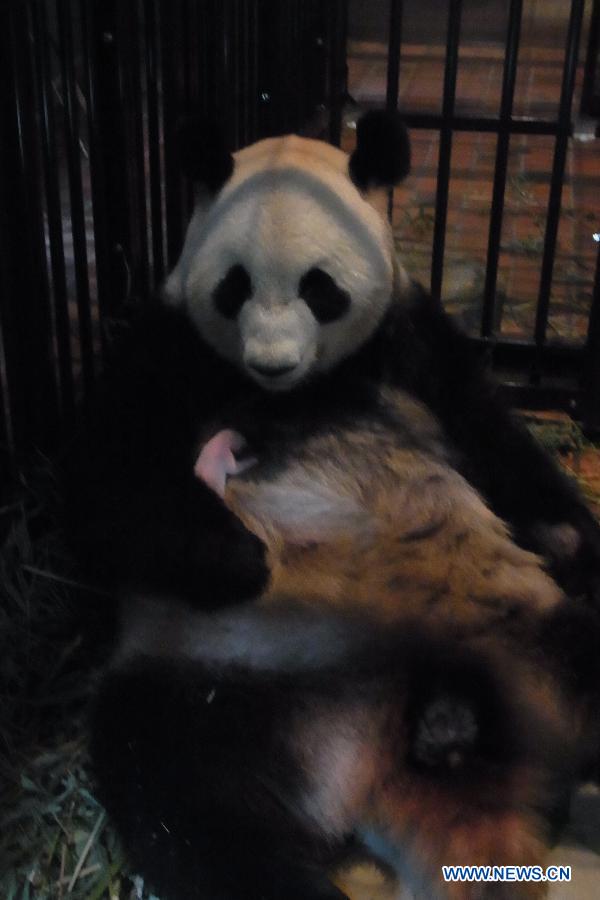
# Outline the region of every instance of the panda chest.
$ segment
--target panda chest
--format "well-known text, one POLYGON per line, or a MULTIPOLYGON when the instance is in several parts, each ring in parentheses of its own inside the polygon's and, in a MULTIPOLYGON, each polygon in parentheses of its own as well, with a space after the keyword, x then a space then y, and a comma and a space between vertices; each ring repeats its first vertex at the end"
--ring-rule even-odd
MULTIPOLYGON (((432 419, 401 393, 381 392, 371 410, 357 409, 355 414, 311 420, 305 413, 297 423, 287 419, 279 429, 266 421, 261 429, 260 414, 254 421, 255 434, 266 433, 268 437, 255 443, 249 435, 248 446, 230 460, 229 470, 222 482, 222 495, 227 506, 268 546, 273 589, 282 592, 284 582, 294 594, 305 592, 311 583, 320 595, 348 594, 349 584, 372 591, 376 572, 383 577, 389 561, 393 559, 393 573, 398 572, 398 548, 405 539, 404 552, 414 557, 415 539, 433 536, 446 516, 449 495, 457 489, 457 475, 447 466, 432 419)), ((238 450, 244 442, 237 428, 217 435, 234 441, 238 450)))
POLYGON ((219 432, 204 448, 224 440, 227 461, 220 491, 226 504, 266 545, 271 578, 265 601, 288 597, 345 606, 367 606, 386 617, 430 611, 432 617, 450 621, 493 619, 509 615, 516 605, 553 605, 558 593, 533 556, 514 545, 505 525, 492 513, 475 490, 449 462, 443 438, 433 417, 406 394, 383 388, 370 408, 339 416, 303 416, 279 422, 255 412, 250 434, 242 436, 242 426, 219 432))

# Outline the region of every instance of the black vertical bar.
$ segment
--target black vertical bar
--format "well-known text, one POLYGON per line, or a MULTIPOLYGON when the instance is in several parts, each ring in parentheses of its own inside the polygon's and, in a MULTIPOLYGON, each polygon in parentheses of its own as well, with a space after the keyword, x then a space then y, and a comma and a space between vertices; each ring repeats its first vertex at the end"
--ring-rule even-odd
MULTIPOLYGON (((4 348, 4 338, 2 330, 2 316, 0 316, 0 484, 8 475, 15 456, 15 445, 10 412, 10 402, 5 375, 6 367, 6 356, 4 348)), ((4 307, 7 302, 4 294, 5 282, 0 263, 0 308, 4 307)), ((0 255, 2 252, 2 246, 0 242, 0 255)))
POLYGON ((274 24, 273 5, 271 0, 259 0, 256 7, 257 19, 257 25, 256 29, 257 45, 258 86, 256 103, 258 138, 273 134, 272 100, 274 69, 277 76, 277 55, 272 48, 278 48, 274 24))
MULTIPOLYGON (((403 8, 403 0, 391 0, 390 5, 389 30, 387 69, 386 102, 386 109, 391 113, 398 108, 400 68, 400 59, 402 40, 403 8)), ((392 221, 393 205, 393 188, 391 188, 388 197, 388 218, 392 221)))
POLYGON ((547 219, 534 337, 538 350, 533 377, 538 377, 541 359, 541 350, 545 340, 552 282, 554 260, 561 207, 561 199, 571 121, 571 111, 577 66, 580 36, 585 0, 572 0, 567 39, 558 117, 558 131, 556 139, 549 196, 547 219))
POLYGON ((304 70, 303 85, 304 91, 300 106, 300 121, 303 127, 307 124, 314 115, 317 107, 317 100, 314 86, 315 78, 319 77, 319 67, 321 63, 325 44, 322 22, 316 21, 311 9, 311 4, 300 3, 298 10, 298 43, 299 51, 304 62, 304 70))
MULTIPOLYGON (((185 86, 185 115, 196 115, 200 113, 198 74, 199 41, 198 10, 199 5, 196 0, 186 0, 184 7, 183 31, 185 42, 184 56, 185 60, 184 82, 185 86)), ((185 187, 185 216, 187 221, 191 216, 194 205, 194 185, 189 179, 185 187)))
MULTIPOLYGON (((181 43, 183 95, 181 99, 182 103, 182 112, 184 116, 194 115, 199 112, 196 87, 197 83, 197 55, 196 51, 197 41, 197 28, 195 22, 197 7, 197 0, 182 0, 182 16, 181 43)), ((194 190, 191 180, 186 180, 183 186, 182 199, 184 220, 188 220, 192 214, 194 199, 194 190)))
POLYGON ((231 105, 234 112, 232 124, 233 129, 231 146, 237 149, 242 145, 242 125, 243 109, 239 100, 241 93, 240 62, 240 4, 238 2, 233 4, 231 15, 229 54, 231 105))
POLYGON ((61 75, 65 104, 65 129, 67 164, 75 271, 76 297, 78 313, 83 388, 86 399, 92 396, 94 385, 93 339, 88 270, 87 247, 82 180, 79 116, 71 11, 69 0, 57 0, 57 18, 59 34, 61 75))
POLYGON ((107 258, 99 273, 102 278, 103 315, 117 318, 123 315, 130 288, 129 274, 131 255, 129 169, 129 155, 126 137, 124 98, 120 66, 120 55, 129 53, 128 47, 120 48, 121 37, 118 24, 119 0, 90 0, 90 56, 93 67, 92 77, 95 90, 92 115, 94 134, 98 137, 97 150, 102 156, 102 172, 106 187, 103 198, 106 224, 107 258))
POLYGON ((105 323, 111 307, 112 278, 106 202, 108 194, 103 156, 101 149, 105 138, 101 131, 96 90, 98 78, 97 48, 92 31, 92 13, 90 0, 83 0, 80 4, 82 27, 82 44, 84 75, 84 92, 86 101, 89 142, 90 170, 93 216, 97 298, 100 323, 100 339, 102 352, 105 357, 107 349, 105 323))
POLYGON ((181 106, 183 83, 180 24, 180 12, 181 0, 170 0, 160 6, 160 25, 162 72, 163 107, 164 166, 167 239, 167 264, 170 269, 174 266, 180 253, 183 237, 183 221, 182 182, 176 148, 176 137, 178 120, 181 114, 181 106))
POLYGON ((250 105, 251 61, 250 34, 251 30, 250 21, 251 14, 250 7, 251 0, 242 0, 241 45, 240 49, 241 57, 240 64, 241 68, 240 87, 241 118, 240 125, 240 146, 247 145, 250 140, 250 105))
POLYGON ((396 110, 398 106, 400 66, 400 58, 402 39, 403 5, 403 0, 391 0, 390 5, 389 30, 386 96, 386 108, 390 111, 396 110))
POLYGON ((450 0, 448 16, 443 106, 442 111, 436 198, 436 212, 434 228, 431 282, 431 291, 434 298, 441 299, 446 229, 452 143, 452 118, 454 113, 458 62, 458 53, 460 37, 462 0, 450 0))
MULTIPOLYGON (((14 289, 12 281, 15 259, 9 246, 7 225, 12 217, 7 201, 8 187, 6 180, 10 171, 9 140, 7 133, 8 123, 4 113, 8 111, 7 96, 13 87, 6 75, 6 68, 0 56, 0 91, 2 120, 6 129, 0 146, 0 375, 1 403, 0 438, 6 450, 0 457, 0 462, 4 468, 4 455, 9 460, 14 460, 19 439, 23 437, 25 423, 13 420, 14 416, 23 416, 25 409, 24 399, 26 391, 22 372, 18 369, 19 347, 17 328, 18 309, 15 305, 14 289)), ((6 48, 0 34, 0 49, 4 52, 6 48)))
POLYGON ((294 122, 293 131, 299 131, 304 123, 304 117, 303 112, 306 106, 306 101, 308 80, 305 75, 305 70, 309 61, 303 56, 301 34, 299 26, 299 15, 298 0, 294 0, 291 5, 290 26, 290 41, 294 56, 294 63, 298 71, 302 72, 302 77, 295 80, 293 70, 290 79, 291 84, 294 88, 294 122))
POLYGON ((49 39, 46 8, 47 4, 38 0, 32 4, 33 22, 37 60, 37 88, 40 105, 40 125, 41 129, 49 245, 54 304, 54 316, 62 413, 67 420, 74 412, 75 398, 66 272, 62 224, 62 212, 59 181, 60 166, 58 161, 54 112, 54 99, 52 94, 50 65, 48 55, 49 39))
POLYGON ((129 258, 133 293, 147 299, 149 288, 149 263, 148 256, 144 134, 141 81, 140 28, 138 0, 130 0, 129 4, 119 4, 119 42, 122 49, 120 62, 123 86, 122 91, 125 116, 125 129, 128 151, 131 219, 130 223, 131 251, 129 258))
MULTIPOLYGON (((228 141, 232 146, 234 134, 234 117, 231 113, 229 100, 230 96, 229 71, 229 56, 230 44, 229 40, 230 12, 229 3, 221 0, 213 0, 212 11, 212 22, 214 41, 210 41, 211 35, 209 31, 209 42, 212 46, 212 53, 209 60, 209 64, 212 68, 212 85, 213 95, 209 98, 212 108, 219 111, 220 115, 223 116, 223 111, 227 110, 227 114, 222 119, 223 127, 228 141)), ((268 12, 268 4, 264 7, 268 12)), ((276 55, 276 51, 272 55, 273 59, 276 55)))
POLYGON ((511 0, 508 25, 503 74, 499 130, 496 152, 493 192, 488 241, 487 262, 482 315, 481 336, 491 337, 495 322, 495 300, 501 237, 510 139, 510 121, 512 113, 518 58, 523 0, 511 0))
POLYGON ((279 29, 281 37, 280 47, 281 61, 280 70, 282 77, 278 92, 277 103, 279 125, 277 129, 285 134, 297 129, 297 100, 303 86, 303 79, 293 79, 293 72, 302 72, 302 63, 298 55, 298 48, 294 46, 292 39, 292 28, 293 0, 281 8, 279 15, 279 29))
POLYGON ((347 27, 347 0, 332 0, 330 16, 330 87, 329 91, 330 101, 329 141, 338 146, 341 141, 342 117, 346 83, 346 49, 347 27))
POLYGON ((159 64, 157 34, 156 0, 147 0, 145 7, 145 63, 148 121, 150 204, 152 243, 153 279, 155 288, 164 278, 163 219, 162 204, 159 111, 159 96, 158 92, 159 76, 159 64))
POLYGON ((9 429, 16 449, 30 448, 33 443, 43 447, 52 437, 57 422, 58 402, 52 350, 50 309, 38 153, 40 142, 36 116, 35 76, 32 55, 31 27, 28 3, 12 2, 5 11, 0 32, 0 113, 3 131, 0 147, 0 327, 2 331, 7 392, 10 405, 5 421, 5 434, 9 429))
POLYGON ((259 135, 259 64, 258 60, 259 48, 259 10, 258 8, 259 0, 250 0, 251 8, 250 8, 248 40, 251 58, 250 60, 251 78, 249 85, 249 95, 248 100, 250 112, 249 133, 248 140, 255 141, 259 135))
POLYGON ((209 42, 213 37, 210 27, 210 18, 208 8, 208 4, 204 3, 201 7, 201 14, 199 26, 199 51, 198 66, 199 92, 200 110, 205 113, 209 110, 209 42))
POLYGON ((588 32, 588 43, 584 67, 584 75, 581 94, 580 111, 582 115, 597 117, 600 113, 600 100, 596 86, 598 70, 600 63, 599 53, 600 49, 600 0, 593 0, 593 3, 588 32))
POLYGON ((596 435, 600 432, 600 244, 597 253, 595 276, 585 352, 585 359, 582 386, 583 390, 582 401, 583 420, 585 428, 596 435))

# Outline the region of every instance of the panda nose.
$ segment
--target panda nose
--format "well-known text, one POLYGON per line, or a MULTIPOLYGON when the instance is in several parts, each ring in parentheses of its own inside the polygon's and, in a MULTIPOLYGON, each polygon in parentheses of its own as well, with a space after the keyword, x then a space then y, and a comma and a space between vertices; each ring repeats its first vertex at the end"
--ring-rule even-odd
POLYGON ((283 375, 291 371, 296 368, 295 364, 291 364, 269 366, 252 363, 251 368, 263 376, 275 378, 283 375))

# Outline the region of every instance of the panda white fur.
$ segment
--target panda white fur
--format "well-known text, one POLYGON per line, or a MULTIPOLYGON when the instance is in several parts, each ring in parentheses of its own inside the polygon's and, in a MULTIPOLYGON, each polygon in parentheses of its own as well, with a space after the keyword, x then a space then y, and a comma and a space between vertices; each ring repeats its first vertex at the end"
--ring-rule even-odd
MULTIPOLYGON (((94 733, 96 762, 107 800, 136 859, 171 897, 339 897, 316 863, 340 851, 353 832, 400 849, 400 834, 418 836, 417 864, 430 872, 442 858, 451 817, 474 808, 465 785, 518 784, 501 805, 477 805, 494 829, 479 842, 483 862, 519 845, 519 858, 538 858, 550 785, 585 751, 539 759, 513 722, 536 718, 541 690, 550 713, 538 732, 552 748, 565 727, 583 735, 597 693, 596 618, 577 603, 567 604, 533 557, 506 541, 535 574, 544 613, 531 624, 505 604, 501 640, 481 644, 403 621, 408 640, 394 632, 392 652, 379 632, 379 616, 344 606, 344 590, 333 617, 325 581, 312 594, 311 616, 300 623, 287 595, 274 620, 240 602, 268 596, 274 552, 263 529, 258 538, 193 471, 199 453, 213 434, 233 426, 245 436, 268 472, 286 471, 295 446, 332 428, 334 438, 360 420, 376 433, 382 422, 380 401, 385 391, 408 397, 399 429, 404 447, 434 460, 468 502, 482 505, 477 490, 511 527, 521 546, 544 553, 563 589, 594 596, 600 557, 598 528, 576 492, 500 404, 467 343, 430 298, 410 282, 395 258, 383 207, 384 194, 408 169, 408 139, 398 119, 370 113, 359 123, 355 155, 295 137, 263 141, 232 156, 216 141, 187 140, 187 167, 199 182, 199 199, 180 260, 165 286, 166 300, 140 320, 107 380, 106 393, 72 457, 67 498, 72 543, 92 576, 131 599, 121 650, 99 696, 94 733), (390 833, 389 797, 377 787, 381 771, 361 782, 366 730, 356 725, 378 708, 395 721, 392 744, 385 726, 374 746, 402 762, 382 779, 405 798, 419 779, 408 763, 432 708, 453 708, 442 686, 456 684, 466 726, 448 738, 437 730, 414 764, 434 758, 424 782, 396 816, 399 832, 390 833), (320 827, 309 827, 296 811, 299 797, 318 797, 323 788, 320 827), (328 767, 302 758, 317 734, 333 742, 328 767), (470 763, 448 778, 445 765, 457 742, 472 751, 470 763), (515 687, 493 690, 499 667, 524 676, 523 697, 515 687), (291 714, 305 724, 304 751, 290 750, 291 714), (413 706, 406 684, 436 684, 413 706), (494 727, 486 716, 478 682, 488 687, 489 708, 498 712, 494 727), (448 820, 428 818, 428 803, 449 808, 448 820), (336 790, 342 811, 336 826, 327 824, 336 790), (525 772, 537 771, 541 784, 522 793, 525 772), (511 749, 505 754, 489 750, 503 735, 511 749), (354 802, 350 785, 362 782, 365 798, 354 802), (239 818, 234 847, 230 840, 231 816, 239 818), (513 822, 527 837, 513 841, 513 822), (340 781, 337 759, 349 762, 340 781), (262 796, 256 785, 276 784, 262 796)), ((437 559, 448 551, 425 526, 420 536, 437 559)), ((484 534, 503 527, 490 513, 484 534)), ((301 601, 307 585, 299 581, 292 592, 301 601)), ((238 480, 251 485, 259 466, 238 480)), ((468 834, 461 830, 456 842, 468 847, 468 834)), ((327 455, 312 447, 319 465, 327 455)), ((327 507, 312 520, 326 520, 327 507)))
POLYGON ((408 291, 408 280, 395 260, 391 231, 386 221, 348 178, 348 156, 334 146, 293 136, 264 140, 236 153, 233 173, 215 197, 198 203, 189 227, 181 257, 164 288, 169 302, 185 308, 202 337, 222 356, 232 362, 267 391, 288 391, 316 373, 328 372, 370 338, 386 312, 395 289, 401 295, 408 291))

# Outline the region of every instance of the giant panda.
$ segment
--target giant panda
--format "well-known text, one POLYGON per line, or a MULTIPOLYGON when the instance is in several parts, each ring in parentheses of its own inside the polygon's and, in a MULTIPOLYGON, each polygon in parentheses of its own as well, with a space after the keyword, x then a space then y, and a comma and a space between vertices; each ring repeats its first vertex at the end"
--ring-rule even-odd
POLYGON ((358 837, 395 863, 415 837, 416 864, 433 873, 453 833, 463 852, 477 831, 474 809, 486 823, 477 861, 492 861, 512 846, 520 861, 538 859, 554 784, 596 748, 591 709, 597 695, 596 618, 576 597, 595 599, 600 555, 599 529, 575 490, 502 406, 468 344, 424 291, 410 282, 396 258, 384 211, 386 191, 409 171, 409 144, 400 119, 370 112, 358 123, 356 152, 349 158, 335 147, 293 136, 266 140, 232 155, 212 134, 188 134, 184 161, 199 190, 181 258, 165 285, 163 300, 143 316, 107 377, 104 393, 70 456, 66 497, 70 537, 84 569, 123 600, 119 643, 96 704, 93 749, 104 795, 134 857, 171 897, 339 897, 314 861, 358 837), (453 709, 442 684, 461 683, 454 727, 422 746, 418 738, 436 709, 453 709), (351 791, 374 749, 399 767, 365 777, 362 800, 351 791), (491 805, 469 795, 468 783, 519 785, 491 805), (318 827, 306 827, 306 811, 290 816, 299 792, 321 810, 318 827), (575 736, 572 750, 537 758, 531 745, 553 747, 565 732, 575 736), (536 721, 544 704, 550 712, 530 742, 514 722, 536 721), (316 741, 336 748, 327 766, 313 764, 316 741), (386 579, 371 578, 367 542, 378 566, 392 558, 386 579), (446 773, 457 746, 469 749, 468 762, 446 773), (240 818, 241 845, 227 844, 231 818, 240 818), (355 556, 362 547, 361 579, 341 565, 355 556), (391 799, 411 795, 424 762, 428 774, 405 807, 391 799), (490 722, 474 683, 489 687, 490 722), (416 681, 437 686, 415 705, 416 681), (512 747, 499 761, 490 744, 502 744, 501 734, 512 747), (311 610, 307 627, 295 617, 297 602, 311 610), (379 632, 383 624, 397 637, 393 652, 379 632), (424 811, 447 805, 448 817, 428 818, 424 811), (289 728, 299 722, 304 738, 294 745, 289 728), (452 831, 462 812, 473 828, 452 831), (383 735, 368 717, 382 711, 383 735), (499 670, 514 674, 498 691, 499 670), (386 523, 381 542, 372 537, 381 521, 386 523), (384 662, 364 668, 363 655, 384 662), (243 458, 240 434, 254 459, 243 458), (551 579, 532 550, 544 555, 551 579), (460 562, 449 575, 449 553, 460 562))

